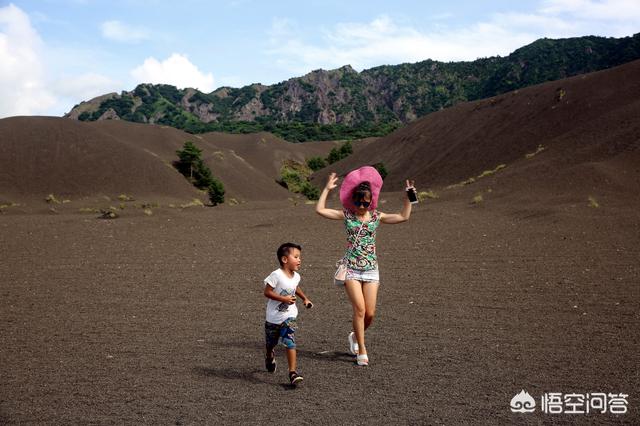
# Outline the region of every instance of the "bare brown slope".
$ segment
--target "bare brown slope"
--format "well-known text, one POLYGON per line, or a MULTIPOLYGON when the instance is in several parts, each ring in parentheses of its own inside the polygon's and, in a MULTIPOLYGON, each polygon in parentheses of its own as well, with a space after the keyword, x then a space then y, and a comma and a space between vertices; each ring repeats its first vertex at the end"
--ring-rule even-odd
POLYGON ((303 160, 314 155, 326 156, 334 143, 292 144, 268 134, 234 135, 217 134, 193 135, 168 127, 132 123, 120 121, 106 121, 87 123, 52 117, 16 117, 0 120, 0 197, 6 201, 41 200, 50 192, 61 198, 77 199, 81 197, 114 196, 124 194, 156 200, 190 200, 195 197, 206 198, 171 167, 171 163, 177 159, 176 152, 189 139, 203 150, 203 156, 217 177, 225 184, 228 197, 240 200, 260 200, 285 199, 292 195, 275 182, 280 166, 285 159, 303 160))
POLYGON ((291 197, 291 193, 276 183, 280 175, 280 170, 285 160, 292 160, 303 163, 309 158, 315 156, 325 157, 335 144, 331 142, 319 142, 299 144, 293 144, 276 137, 269 133, 242 135, 215 133, 202 134, 202 146, 206 150, 205 160, 215 172, 224 178, 225 185, 230 191, 245 200, 268 200, 291 197))
POLYGON ((170 163, 176 159, 176 150, 180 149, 185 141, 193 141, 203 152, 203 159, 212 170, 213 174, 223 182, 228 198, 234 198, 241 201, 285 199, 291 197, 291 193, 276 183, 282 163, 288 159, 304 162, 306 158, 313 156, 326 156, 334 144, 330 142, 299 144, 290 143, 268 133, 242 134, 209 133, 200 135, 188 134, 166 126, 143 125, 117 121, 94 122, 99 128, 133 148, 142 148, 153 153, 165 161, 170 163))
MULTIPOLYGON (((459 105, 431 114, 396 132, 371 144, 367 149, 336 164, 332 169, 342 174, 360 165, 383 162, 390 173, 385 182, 387 190, 399 190, 404 177, 414 177, 422 186, 445 187, 479 175, 503 163, 508 167, 483 182, 498 183, 500 192, 513 193, 533 190, 556 196, 571 192, 584 192, 596 189, 617 192, 624 196, 634 196, 640 179, 640 60, 616 68, 540 85, 493 98, 459 105), (535 152, 540 144, 546 149, 530 159, 525 158, 526 154, 535 152)), ((324 180, 325 171, 317 176, 317 181, 324 180)))
MULTIPOLYGON (((132 194, 138 197, 152 196, 188 200, 200 194, 166 162, 145 149, 144 143, 134 149, 128 143, 101 130, 101 126, 53 117, 15 117, 0 120, 0 193, 13 201, 40 199, 51 193, 63 198, 76 199, 81 197, 114 196, 121 194, 132 194)), ((180 139, 178 135, 165 134, 164 138, 177 144, 180 139)))

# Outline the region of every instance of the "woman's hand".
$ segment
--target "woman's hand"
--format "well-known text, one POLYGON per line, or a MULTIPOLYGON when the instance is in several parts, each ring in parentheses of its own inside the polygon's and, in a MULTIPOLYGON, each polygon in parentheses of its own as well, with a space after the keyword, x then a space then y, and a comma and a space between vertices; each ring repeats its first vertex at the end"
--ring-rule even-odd
POLYGON ((331 173, 329 176, 325 187, 321 193, 316 206, 316 213, 326 218, 336 220, 344 220, 344 212, 341 210, 337 210, 326 208, 326 203, 329 192, 333 189, 337 187, 338 178, 335 173, 331 173))
POLYGON ((326 189, 329 191, 336 188, 337 186, 338 177, 337 177, 335 172, 334 172, 329 175, 325 188, 326 189))
POLYGON ((406 189, 411 189, 416 190, 415 186, 415 182, 416 181, 407 179, 406 182, 406 189))
MULTIPOLYGON (((409 219, 411 212, 411 204, 407 195, 404 195, 404 203, 402 209, 400 213, 390 214, 380 212, 380 222, 388 224, 396 224, 400 223, 405 222, 409 219)), ((415 181, 406 179, 406 189, 413 189, 415 192, 415 181)))

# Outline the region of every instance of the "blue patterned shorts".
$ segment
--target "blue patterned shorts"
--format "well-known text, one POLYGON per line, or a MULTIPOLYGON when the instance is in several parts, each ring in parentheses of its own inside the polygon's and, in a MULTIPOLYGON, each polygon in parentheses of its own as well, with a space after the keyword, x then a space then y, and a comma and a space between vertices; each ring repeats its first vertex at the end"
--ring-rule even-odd
POLYGON ((276 347, 280 341, 288 349, 296 349, 295 336, 295 332, 297 328, 296 318, 290 318, 279 324, 274 324, 269 322, 265 322, 265 331, 266 345, 271 348, 276 347))

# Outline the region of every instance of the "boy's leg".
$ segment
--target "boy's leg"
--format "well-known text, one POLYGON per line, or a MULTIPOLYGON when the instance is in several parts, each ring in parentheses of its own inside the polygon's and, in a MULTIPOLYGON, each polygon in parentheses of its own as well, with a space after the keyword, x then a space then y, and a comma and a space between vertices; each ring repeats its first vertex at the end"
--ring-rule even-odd
POLYGON ((291 349, 287 348, 286 350, 286 354, 289 368, 289 372, 295 372, 297 367, 297 353, 295 348, 291 349))
POLYGON ((286 353, 289 370, 289 377, 291 384, 295 386, 303 380, 303 377, 298 374, 296 370, 297 368, 297 355, 295 337, 295 333, 297 328, 297 324, 294 318, 289 318, 281 325, 281 339, 283 344, 286 348, 286 353))
POLYGON ((376 309, 377 297, 379 286, 379 282, 366 282, 362 284, 362 288, 365 306, 364 325, 364 330, 368 329, 373 321, 376 309))
POLYGON ((267 345, 266 348, 265 363, 265 367, 267 371, 271 373, 275 372, 277 368, 277 364, 275 358, 275 356, 274 347, 267 345))
POLYGON ((265 357, 268 358, 274 358, 275 356, 275 346, 271 345, 267 343, 266 346, 266 350, 265 357))
POLYGON ((274 350, 278 343, 280 336, 280 325, 267 322, 265 322, 265 328, 266 356, 271 358, 274 354, 274 350))
POLYGON ((365 299, 363 293, 363 285, 360 281, 354 280, 345 280, 345 289, 348 297, 352 305, 353 311, 353 329, 355 333, 358 344, 358 353, 362 355, 367 354, 364 335, 365 325, 364 318, 365 320, 365 299))
POLYGON ((266 342, 265 349, 265 366, 268 372, 275 372, 276 368, 275 354, 274 350, 277 345, 279 337, 279 326, 265 321, 265 338, 266 342))
POLYGON ((280 332, 280 336, 282 343, 286 348, 287 359, 289 366, 289 371, 291 372, 296 370, 296 350, 295 333, 297 328, 297 324, 295 318, 290 318, 281 324, 280 332))
POLYGON ((287 348, 286 352, 287 354, 287 358, 289 366, 289 379, 292 385, 295 386, 299 384, 299 383, 303 381, 303 377, 298 374, 296 370, 297 367, 296 362, 297 362, 296 357, 297 353, 295 348, 287 348))

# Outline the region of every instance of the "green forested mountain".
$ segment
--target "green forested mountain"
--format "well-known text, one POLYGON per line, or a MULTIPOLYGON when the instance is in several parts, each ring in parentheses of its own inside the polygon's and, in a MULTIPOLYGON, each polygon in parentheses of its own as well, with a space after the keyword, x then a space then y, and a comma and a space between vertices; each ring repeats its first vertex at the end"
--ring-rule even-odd
POLYGON ((291 141, 347 139, 383 135, 406 123, 434 111, 451 106, 459 102, 489 97, 527 86, 612 67, 640 58, 640 33, 631 37, 609 38, 591 36, 566 39, 541 39, 517 50, 506 57, 493 57, 464 62, 441 62, 429 60, 411 64, 388 65, 357 72, 348 65, 335 70, 316 70, 306 75, 269 86, 258 84, 237 88, 224 87, 208 93, 165 85, 141 84, 131 92, 105 95, 74 107, 66 116, 81 120, 120 119, 137 122, 165 124, 194 133, 210 131, 242 132, 269 131, 291 141))

